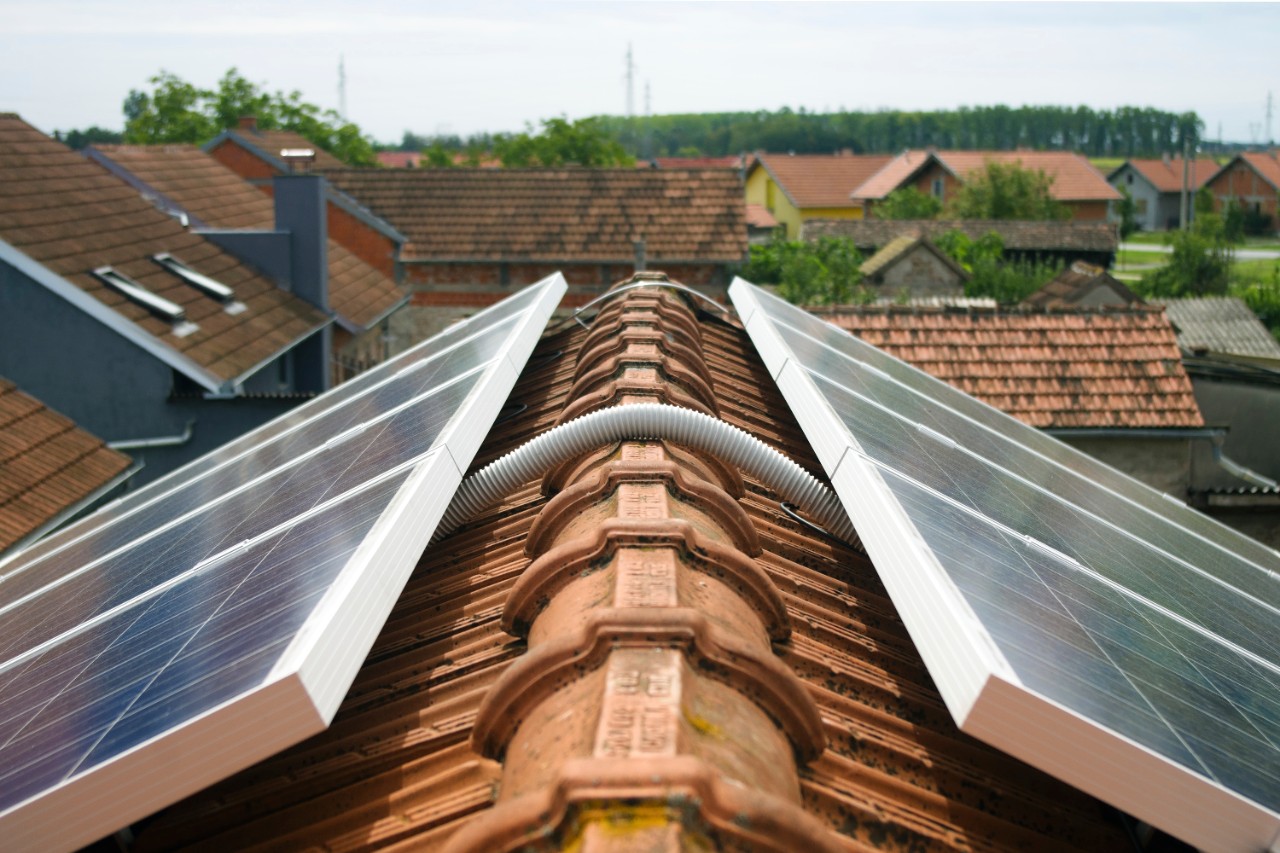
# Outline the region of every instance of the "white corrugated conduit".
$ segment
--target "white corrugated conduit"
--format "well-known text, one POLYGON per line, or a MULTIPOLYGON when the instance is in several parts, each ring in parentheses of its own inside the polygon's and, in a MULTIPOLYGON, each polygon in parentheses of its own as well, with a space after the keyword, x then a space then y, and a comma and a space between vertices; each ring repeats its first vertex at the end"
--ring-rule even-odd
POLYGON ((433 541, 447 535, 463 522, 552 467, 605 444, 623 440, 666 440, 713 454, 765 484, 804 511, 834 537, 847 541, 856 541, 855 529, 835 494, 797 464, 743 430, 699 412, 663 404, 641 403, 616 406, 593 412, 563 424, 531 440, 493 462, 464 480, 434 534, 433 541))

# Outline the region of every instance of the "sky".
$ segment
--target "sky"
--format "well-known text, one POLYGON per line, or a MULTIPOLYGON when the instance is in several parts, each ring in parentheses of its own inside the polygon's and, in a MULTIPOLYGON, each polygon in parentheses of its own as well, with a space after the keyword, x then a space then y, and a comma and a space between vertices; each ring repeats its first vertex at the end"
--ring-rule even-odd
POLYGON ((270 90, 296 91, 323 108, 339 108, 338 62, 345 64, 347 116, 380 142, 398 142, 406 129, 421 134, 517 131, 546 117, 627 113, 626 55, 630 45, 634 63, 634 112, 656 114, 750 110, 942 109, 968 105, 1085 105, 1099 109, 1130 105, 1199 113, 1212 140, 1265 141, 1267 92, 1275 95, 1272 136, 1280 136, 1280 3, 946 3, 443 2, 392 0, 279 2, 268 0, 195 3, 166 0, 0 0, 0 111, 14 111, 45 132, 97 125, 119 130, 124 98, 163 68, 201 87, 212 87, 230 67, 270 90))

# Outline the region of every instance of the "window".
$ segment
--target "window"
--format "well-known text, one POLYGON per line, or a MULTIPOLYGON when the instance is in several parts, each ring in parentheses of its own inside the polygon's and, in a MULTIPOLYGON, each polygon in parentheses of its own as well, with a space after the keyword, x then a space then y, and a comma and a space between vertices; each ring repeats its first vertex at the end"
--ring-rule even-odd
POLYGON ((933 196, 941 201, 944 197, 944 180, 941 178, 935 178, 932 182, 931 191, 933 196))
POLYGON ((231 288, 193 269, 167 252, 152 256, 155 262, 174 274, 178 276, 204 294, 217 300, 223 304, 227 313, 236 314, 245 310, 244 304, 235 300, 235 293, 231 288))
POLYGON ((152 293, 137 281, 109 266, 104 266, 93 270, 93 274, 109 288, 120 294, 130 301, 145 308, 154 315, 173 324, 173 334, 181 338, 197 330, 197 325, 186 321, 185 309, 177 304, 152 293))

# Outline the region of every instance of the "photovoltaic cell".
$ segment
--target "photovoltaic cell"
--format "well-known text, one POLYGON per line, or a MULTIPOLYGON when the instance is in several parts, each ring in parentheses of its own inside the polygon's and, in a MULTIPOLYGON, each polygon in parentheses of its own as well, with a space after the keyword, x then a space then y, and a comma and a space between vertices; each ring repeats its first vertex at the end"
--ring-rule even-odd
POLYGON ((553 310, 566 287, 555 275, 155 483, 0 565, 0 830, 9 849, 69 849, 90 841, 323 728, 333 713, 553 310))
POLYGON ((1225 849, 1266 848, 1280 829, 1280 555, 898 361, 832 326, 739 280, 730 293, 768 367, 808 434, 960 726, 1200 846, 1225 849))

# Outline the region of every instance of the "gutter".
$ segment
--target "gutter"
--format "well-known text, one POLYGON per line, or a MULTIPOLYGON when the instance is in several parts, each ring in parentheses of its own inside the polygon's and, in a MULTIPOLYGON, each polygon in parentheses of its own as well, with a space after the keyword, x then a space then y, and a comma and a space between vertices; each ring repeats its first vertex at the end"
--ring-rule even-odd
POLYGON ((184 431, 177 435, 138 439, 129 439, 117 441, 107 442, 107 446, 114 450, 131 450, 181 446, 187 444, 193 436, 196 421, 192 419, 187 421, 184 431))
POLYGON ((1228 429, 1220 427, 1207 427, 1186 429, 1170 428, 1137 428, 1133 429, 1113 428, 1045 429, 1040 431, 1056 438, 1092 437, 1175 439, 1209 440, 1213 459, 1224 471, 1254 486, 1270 489, 1280 487, 1280 483, 1229 458, 1223 452, 1223 445, 1228 429))

